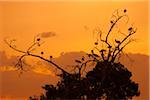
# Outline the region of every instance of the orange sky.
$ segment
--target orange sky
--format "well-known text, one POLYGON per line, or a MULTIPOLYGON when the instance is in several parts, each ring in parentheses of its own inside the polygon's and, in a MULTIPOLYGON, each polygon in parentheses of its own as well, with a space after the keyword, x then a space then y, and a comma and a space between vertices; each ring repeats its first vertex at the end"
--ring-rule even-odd
MULTIPOLYGON (((114 10, 118 9, 122 9, 126 8, 128 11, 129 20, 129 24, 127 25, 122 22, 121 27, 126 27, 127 29, 129 25, 133 23, 138 28, 137 33, 133 36, 138 41, 135 43, 129 44, 125 50, 128 53, 136 54, 137 53, 143 54, 150 55, 148 51, 150 44, 148 41, 148 1, 146 0, 132 0, 124 0, 121 2, 118 0, 105 0, 105 2, 102 0, 91 0, 87 0, 90 2, 85 2, 85 0, 78 0, 74 2, 76 0, 70 0, 73 2, 69 2, 69 0, 58 0, 55 2, 52 0, 45 0, 48 2, 42 2, 38 2, 0 2, 0 51, 5 51, 7 55, 11 55, 7 57, 18 54, 12 50, 4 43, 3 39, 7 37, 18 39, 16 43, 18 47, 24 50, 32 43, 33 37, 39 33, 44 32, 52 32, 56 33, 56 36, 49 38, 45 39, 45 44, 36 52, 41 53, 39 52, 44 51, 46 55, 52 55, 58 57, 61 52, 82 51, 89 52, 94 45, 95 39, 93 35, 93 31, 97 26, 101 28, 104 32, 108 32, 108 27, 110 27, 110 18, 114 10)), ((41 73, 43 69, 40 67, 33 70, 36 72, 41 73)), ((48 74, 53 75, 51 72, 47 72, 48 74)), ((6 69, 0 68, 1 71, 6 69)), ((12 0, 15 1, 19 1, 17 0, 12 0)), ((26 0, 19 0, 22 1, 26 0)), ((7 1, 13 1, 9 0, 7 1)))
POLYGON ((1 49, 7 51, 10 55, 14 53, 4 44, 3 40, 5 37, 9 37, 14 38, 18 40, 18 47, 25 49, 32 41, 34 36, 41 32, 55 32, 56 36, 52 38, 45 39, 46 43, 40 49, 45 51, 47 55, 59 56, 60 52, 77 51, 89 51, 93 47, 93 43, 95 39, 93 37, 93 31, 95 27, 99 26, 103 31, 107 32, 110 25, 109 21, 112 13, 116 9, 125 8, 128 10, 128 14, 130 19, 129 21, 129 25, 122 25, 127 28, 130 24, 134 23, 134 24, 138 29, 137 33, 133 36, 138 40, 135 48, 135 42, 127 47, 126 52, 137 53, 148 54, 148 1, 138 2, 100 2, 95 2, 2 2, 0 5, 0 27, 1 25, 0 32, 0 36, 1 34, 0 41, 1 49), (48 49, 47 46, 51 46, 48 49))

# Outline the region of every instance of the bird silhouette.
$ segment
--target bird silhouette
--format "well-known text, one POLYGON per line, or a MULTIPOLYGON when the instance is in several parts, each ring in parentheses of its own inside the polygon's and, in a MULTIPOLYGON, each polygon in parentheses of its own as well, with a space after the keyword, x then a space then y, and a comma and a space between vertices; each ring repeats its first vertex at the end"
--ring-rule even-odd
POLYGON ((113 47, 109 45, 108 48, 112 48, 113 47))
POLYGON ((124 13, 128 12, 126 11, 128 10, 124 9, 124 13))
POLYGON ((40 38, 37 38, 37 41, 40 41, 40 38))
POLYGON ((101 52, 105 52, 107 50, 103 49, 101 50, 99 51, 101 52))
POLYGON ((131 31, 133 28, 131 27, 127 30, 131 31))
POLYGON ((42 50, 41 54, 43 55, 44 53, 42 50))
POLYGON ((122 43, 120 41, 115 39, 115 42, 119 44, 122 43))

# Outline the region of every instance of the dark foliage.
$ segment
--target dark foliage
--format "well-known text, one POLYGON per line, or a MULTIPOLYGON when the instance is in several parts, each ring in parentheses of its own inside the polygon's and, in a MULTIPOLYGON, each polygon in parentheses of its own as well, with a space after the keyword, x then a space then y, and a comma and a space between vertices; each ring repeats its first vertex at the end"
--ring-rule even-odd
POLYGON ((107 32, 105 37, 102 37, 102 33, 100 29, 97 30, 98 35, 99 39, 94 43, 96 47, 95 48, 95 49, 91 50, 91 54, 87 54, 88 56, 88 60, 85 60, 84 56, 81 60, 76 60, 74 61, 78 64, 77 67, 78 71, 75 73, 71 74, 66 72, 62 70, 62 74, 58 76, 62 78, 61 79, 57 84, 56 86, 52 85, 46 85, 42 88, 45 90, 45 94, 40 97, 41 100, 45 100, 64 99, 77 99, 86 100, 90 99, 95 100, 99 99, 112 100, 119 100, 121 99, 126 100, 131 99, 135 96, 139 96, 140 94, 139 88, 138 84, 131 80, 132 73, 125 67, 121 63, 116 61, 116 60, 120 58, 119 56, 123 51, 123 50, 129 43, 133 41, 130 37, 135 33, 137 29, 133 27, 134 26, 127 28, 128 32, 122 40, 118 40, 116 37, 113 39, 116 44, 114 45, 110 43, 109 38, 110 35, 113 29, 116 25, 118 21, 125 17, 129 18, 128 17, 126 13, 128 11, 125 9, 122 11, 124 15, 119 15, 119 11, 117 10, 116 9, 116 13, 113 14, 112 18, 115 18, 110 21, 111 25, 108 32, 107 32), (88 62, 92 62, 96 63, 92 70, 87 72, 85 76, 83 78, 82 73, 82 71, 85 65, 86 68, 88 62), (99 48, 99 42, 104 43, 106 47, 104 48, 101 47, 99 50, 98 46, 99 48), (95 53, 95 50, 98 52, 99 53, 95 53))
POLYGON ((130 98, 130 99, 134 96, 139 96, 140 93, 138 89, 138 84, 134 82, 130 79, 132 75, 132 73, 120 63, 99 62, 98 62, 91 72, 90 70, 85 77, 80 79, 79 76, 79 74, 73 74, 69 75, 65 73, 64 73, 60 75, 61 79, 61 81, 57 83, 57 85, 56 86, 50 85, 46 85, 42 88, 45 89, 45 96, 42 96, 41 100, 45 100, 62 99, 100 99, 104 98, 107 100, 112 100, 123 99, 125 100, 130 98))

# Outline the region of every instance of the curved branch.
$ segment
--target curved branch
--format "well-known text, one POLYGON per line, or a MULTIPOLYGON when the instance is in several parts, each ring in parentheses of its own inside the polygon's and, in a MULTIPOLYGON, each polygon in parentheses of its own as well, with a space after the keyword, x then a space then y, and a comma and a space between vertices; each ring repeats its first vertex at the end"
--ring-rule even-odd
MULTIPOLYGON (((121 50, 120 47, 129 37, 135 33, 136 33, 136 29, 135 31, 130 32, 120 43, 116 46, 114 52, 113 50, 112 59, 115 59, 113 58, 115 57, 116 59, 115 54, 118 49, 120 51, 121 50)), ((112 61, 113 61, 113 60, 112 60, 112 61)))
POLYGON ((106 38, 106 42, 108 42, 108 37, 110 33, 116 24, 121 18, 125 16, 126 15, 121 15, 123 16, 119 16, 116 21, 112 24, 107 34, 106 38))
POLYGON ((86 67, 87 63, 97 61, 95 60, 87 60, 86 62, 82 63, 80 67, 79 68, 79 81, 81 78, 81 71, 84 66, 86 67))
POLYGON ((33 56, 34 57, 39 58, 49 63, 50 63, 63 72, 68 73, 66 74, 71 74, 69 73, 62 68, 58 65, 52 61, 38 55, 28 53, 29 56, 33 56))
POLYGON ((16 67, 18 68, 19 71, 19 69, 24 70, 23 67, 23 63, 22 59, 27 55, 25 54, 21 56, 15 66, 16 67))
MULTIPOLYGON (((32 54, 28 51, 24 51, 20 50, 15 47, 14 47, 10 44, 8 44, 10 43, 6 40, 3 41, 11 48, 16 51, 24 54, 25 55, 22 55, 19 59, 18 63, 15 65, 19 65, 22 60, 25 56, 31 56, 42 59, 43 60, 50 63, 63 72, 68 73, 66 74, 71 74, 69 73, 55 63, 50 60, 47 59, 43 57, 38 55, 32 54)), ((22 65, 20 65, 20 66, 22 70, 22 65)), ((31 47, 32 47, 32 46, 31 45, 31 47)))
POLYGON ((118 51, 114 56, 111 61, 111 62, 115 62, 114 61, 119 53, 131 42, 133 41, 129 41, 122 47, 120 47, 122 48, 118 50, 118 51))
POLYGON ((9 47, 18 52, 23 53, 28 53, 22 50, 20 50, 14 47, 10 44, 8 42, 5 38, 4 41, 9 47))

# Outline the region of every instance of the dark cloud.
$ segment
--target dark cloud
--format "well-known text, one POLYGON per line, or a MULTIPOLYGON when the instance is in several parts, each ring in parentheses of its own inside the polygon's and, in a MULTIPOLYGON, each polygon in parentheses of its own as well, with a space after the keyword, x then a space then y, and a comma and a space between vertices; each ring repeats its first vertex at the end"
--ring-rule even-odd
POLYGON ((54 32, 44 32, 40 33, 40 34, 42 38, 47 38, 56 36, 56 33, 54 32))
POLYGON ((0 51, 0 67, 3 66, 13 66, 16 61, 17 57, 15 56, 7 57, 9 56, 7 56, 5 51, 0 51))
MULTIPOLYGON (((4 96, 8 96, 21 97, 27 97, 35 94, 39 95, 38 94, 42 93, 41 87, 43 84, 50 83, 56 83, 58 77, 53 77, 49 75, 39 74, 32 72, 25 72, 20 79, 18 76, 18 73, 14 71, 10 71, 8 72, 0 72, 1 76, 1 84, 0 90, 2 90, 0 94, 4 96)), ((132 62, 125 56, 123 55, 121 58, 121 62, 131 71, 133 75, 132 79, 139 83, 140 88, 141 92, 141 96, 137 98, 140 99, 147 100, 148 98, 149 93, 148 90, 149 82, 148 84, 149 77, 148 79, 149 71, 149 56, 138 54, 128 54, 132 60, 132 62)), ((67 65, 72 65, 76 62, 73 60, 77 59, 81 59, 82 56, 86 54, 83 52, 72 52, 68 53, 62 53, 59 58, 54 58, 52 59, 64 68, 69 66, 67 65)), ((11 64, 15 59, 15 57, 7 57, 5 52, 0 52, 0 65, 11 65, 11 64)), ((53 67, 49 64, 48 65, 49 67, 53 67)))
POLYGON ((41 88, 44 84, 48 83, 47 84, 53 83, 51 84, 56 84, 57 80, 58 80, 56 76, 55 78, 48 75, 45 75, 36 73, 29 71, 25 72, 20 76, 19 72, 17 71, 0 71, 0 100, 1 100, 1 97, 8 97, 15 98, 12 100, 25 100, 30 96, 36 95, 39 96, 42 92, 42 88, 41 88))
POLYGON ((140 97, 137 98, 140 100, 148 100, 149 96, 149 87, 148 89, 149 85, 149 56, 140 54, 129 54, 127 55, 131 58, 130 59, 126 56, 122 56, 121 59, 121 63, 127 67, 132 73, 133 77, 132 75, 132 79, 139 83, 140 90, 141 92, 140 97), (130 60, 131 59, 133 60, 130 60))

